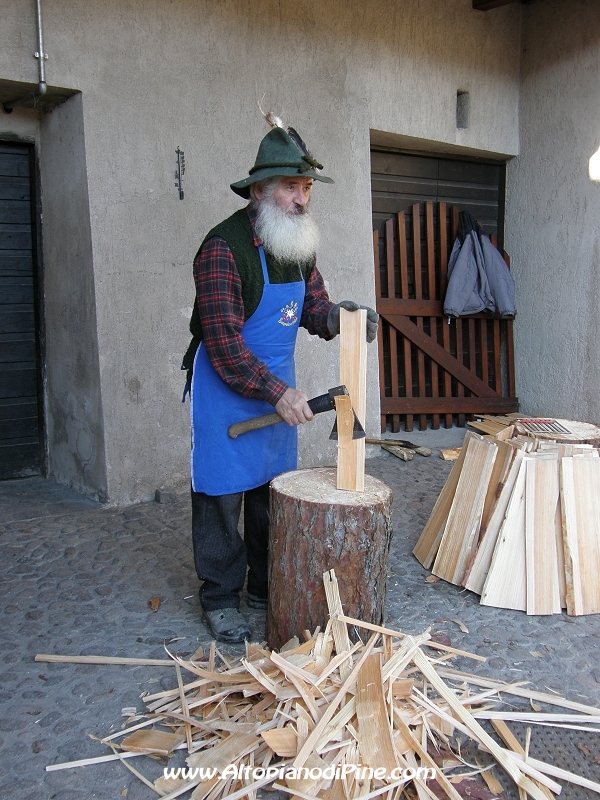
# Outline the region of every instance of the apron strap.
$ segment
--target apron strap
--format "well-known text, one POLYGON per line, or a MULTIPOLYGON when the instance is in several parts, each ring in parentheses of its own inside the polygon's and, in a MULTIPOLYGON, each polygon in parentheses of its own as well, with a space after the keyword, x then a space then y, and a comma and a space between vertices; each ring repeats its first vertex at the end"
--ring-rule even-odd
POLYGON ((263 273, 264 285, 269 285, 269 280, 266 259, 262 244, 257 247, 263 273))
MULTIPOLYGON (((266 259, 263 246, 258 244, 257 248, 259 255, 263 274, 264 284, 269 285, 268 271, 267 268, 266 259)), ((298 263, 299 275, 301 281, 305 282, 304 276, 302 270, 300 263, 298 263)))

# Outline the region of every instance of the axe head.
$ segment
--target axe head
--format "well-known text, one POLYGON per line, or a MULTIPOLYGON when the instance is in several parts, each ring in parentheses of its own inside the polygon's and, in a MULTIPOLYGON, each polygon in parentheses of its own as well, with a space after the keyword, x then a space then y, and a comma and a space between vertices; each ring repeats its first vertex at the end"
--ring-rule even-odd
MULTIPOLYGON (((354 411, 353 412, 354 421, 352 438, 355 439, 365 438, 366 434, 354 411)), ((335 402, 334 400, 335 396, 343 395, 347 395, 349 394, 346 386, 342 385, 331 389, 330 389, 328 393, 331 399, 333 405, 335 408, 335 402)), ((335 420, 329 439, 338 441, 337 419, 335 420)))

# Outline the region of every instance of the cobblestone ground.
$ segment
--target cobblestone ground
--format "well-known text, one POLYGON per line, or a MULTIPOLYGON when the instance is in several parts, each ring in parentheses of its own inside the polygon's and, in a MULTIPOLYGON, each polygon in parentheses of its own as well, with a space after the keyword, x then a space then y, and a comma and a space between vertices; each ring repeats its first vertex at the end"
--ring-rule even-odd
MULTIPOLYGON (((107 749, 95 740, 120 727, 122 707, 141 706, 140 693, 175 686, 172 668, 35 663, 36 653, 83 654, 164 658, 164 644, 186 656, 211 639, 201 619, 191 550, 189 498, 181 496, 176 504, 147 503, 125 508, 105 508, 41 479, 0 483, 0 531, 3 543, 1 594, 0 685, 0 798, 10 800, 107 800, 148 798, 156 796, 119 762, 46 773, 46 765, 105 754, 107 749), (147 606, 153 596, 162 600, 157 613, 147 606)), ((486 664, 463 659, 454 663, 461 669, 510 681, 529 681, 539 690, 561 693, 572 699, 600 707, 600 628, 597 617, 528 617, 523 613, 479 606, 477 596, 443 582, 425 583, 428 574, 410 553, 452 466, 434 455, 404 463, 390 455, 368 460, 367 471, 389 484, 394 494, 394 530, 386 607, 386 624, 413 633, 432 627, 434 632, 449 639, 453 645, 488 657, 486 664), (454 620, 460 620, 470 631, 465 634, 454 620)), ((599 782, 600 740, 580 731, 543 733, 533 730, 531 752, 599 782)), ((243 602, 242 609, 250 621, 257 640, 264 636, 264 614, 249 610, 243 602)), ((566 784, 561 797, 573 800, 595 796, 588 791, 566 784)), ((145 759, 143 769, 151 780, 162 772, 162 763, 145 759)), ((504 798, 518 797, 498 768, 495 773, 506 785, 504 798)), ((242 652, 235 647, 221 647, 225 655, 242 652)))

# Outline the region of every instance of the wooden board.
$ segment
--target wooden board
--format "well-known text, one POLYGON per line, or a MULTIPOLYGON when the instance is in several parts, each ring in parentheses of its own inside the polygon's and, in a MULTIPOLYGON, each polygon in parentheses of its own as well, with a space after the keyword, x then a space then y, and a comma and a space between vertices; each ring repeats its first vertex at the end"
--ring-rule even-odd
POLYGON ((151 729, 153 730, 139 730, 131 734, 122 741, 121 748, 126 751, 131 752, 168 756, 187 739, 185 734, 179 734, 151 729))
POLYGON ((481 525, 482 529, 486 528, 490 520, 491 515, 499 497, 500 490, 505 480, 513 460, 515 451, 513 447, 501 440, 495 439, 494 443, 497 449, 497 454, 493 466, 484 503, 481 525))
POLYGON ((481 421, 477 420, 468 422, 468 426, 482 433, 494 436, 500 435, 507 428, 503 425, 499 425, 485 420, 481 421))
POLYGON ((514 432, 514 425, 510 425, 510 426, 498 432, 495 436, 496 440, 506 441, 511 438, 514 432))
POLYGON ((337 489, 355 491, 364 489, 364 464, 361 472, 359 468, 359 463, 357 451, 353 437, 354 417, 351 398, 347 396, 336 396, 335 401, 337 434, 338 432, 337 457, 337 489))
POLYGON ((240 760, 245 755, 260 747, 260 742, 255 734, 235 731, 210 749, 192 753, 187 759, 188 767, 193 768, 211 767, 221 772, 230 764, 240 760))
POLYGON ((466 588, 480 595, 483 591, 483 587, 491 564, 499 533, 506 516, 508 505, 514 489, 516 480, 521 468, 521 463, 524 457, 523 450, 513 449, 514 454, 512 463, 504 483, 501 488, 500 493, 487 527, 483 532, 482 538, 473 563, 464 583, 466 588))
POLYGON ((562 513, 562 501, 560 493, 560 459, 558 472, 559 478, 559 497, 557 505, 554 526, 556 546, 560 604, 561 610, 566 608, 566 588, 564 544, 562 513))
POLYGON ((427 523, 412 553, 427 570, 433 564, 452 504, 464 462, 467 445, 472 438, 481 439, 477 434, 468 431, 465 436, 464 443, 458 458, 455 462, 443 488, 437 500, 427 523))
MULTIPOLYGON (((337 619, 337 615, 343 613, 343 608, 336 575, 333 568, 323 574, 323 584, 325 591, 328 608, 330 612, 331 626, 331 630, 335 645, 336 653, 339 655, 350 651, 351 647, 347 625, 337 619)), ((343 661, 340 667, 340 673, 345 681, 351 670, 349 661, 343 661)))
POLYGON ((522 462, 508 506, 506 516, 499 533, 491 564, 482 591, 480 604, 526 611, 526 572, 525 549, 525 503, 526 457, 522 462))
POLYGON ((573 615, 600 613, 600 459, 581 456, 575 456, 571 458, 563 458, 561 466, 561 502, 565 551, 566 602, 568 614, 573 615))
POLYGON ((547 615, 561 612, 555 525, 559 493, 559 465, 557 456, 548 458, 527 458, 526 463, 525 529, 527 590, 526 595, 526 610, 529 615, 547 615))
MULTIPOLYGON (((353 409, 364 430, 366 415, 366 377, 367 355, 366 328, 366 310, 362 309, 351 312, 341 308, 340 313, 340 384, 346 385, 351 399, 353 409)), ((352 458, 347 447, 344 453, 338 452, 338 465, 343 460, 341 471, 342 476, 350 474, 350 478, 343 480, 350 485, 337 486, 339 488, 360 491, 364 490, 365 448, 365 438, 351 440, 352 458)))
POLYGON ((455 448, 442 449, 440 452, 440 457, 444 460, 449 461, 453 461, 457 460, 460 454, 462 448, 459 447, 455 448))
POLYGON ((277 755, 283 757, 293 757, 297 754, 298 748, 298 738, 297 734, 289 725, 288 727, 262 731, 261 735, 266 742, 277 755))
POLYGON ((363 763, 374 769, 383 768, 390 774, 397 765, 391 734, 390 726, 383 694, 383 689, 381 669, 381 655, 373 652, 364 662, 357 677, 356 712, 358 722, 359 748, 363 763))
POLYGON ((435 575, 457 585, 461 583, 477 543, 482 514, 488 486, 497 452, 497 446, 492 442, 472 438, 468 443, 464 462, 444 531, 432 570, 435 575))

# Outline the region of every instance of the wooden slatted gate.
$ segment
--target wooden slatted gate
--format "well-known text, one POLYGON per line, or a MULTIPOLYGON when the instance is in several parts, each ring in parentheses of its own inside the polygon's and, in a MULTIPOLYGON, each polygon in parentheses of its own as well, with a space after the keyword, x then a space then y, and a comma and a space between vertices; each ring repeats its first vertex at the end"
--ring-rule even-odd
POLYGON ((32 189, 31 146, 0 142, 0 479, 5 479, 40 474, 42 462, 42 450, 38 370, 38 350, 36 330, 35 240, 32 189))
POLYGON ((407 431, 412 431, 416 417, 420 429, 439 429, 441 417, 446 427, 463 426, 473 413, 506 413, 519 410, 515 388, 512 320, 501 319, 487 312, 448 320, 443 315, 443 300, 446 292, 448 259, 458 228, 459 208, 443 203, 418 203, 388 219, 382 237, 374 230, 374 246, 377 310, 381 317, 379 341, 381 415, 382 432, 390 425, 393 432, 398 432, 402 421, 407 431))

